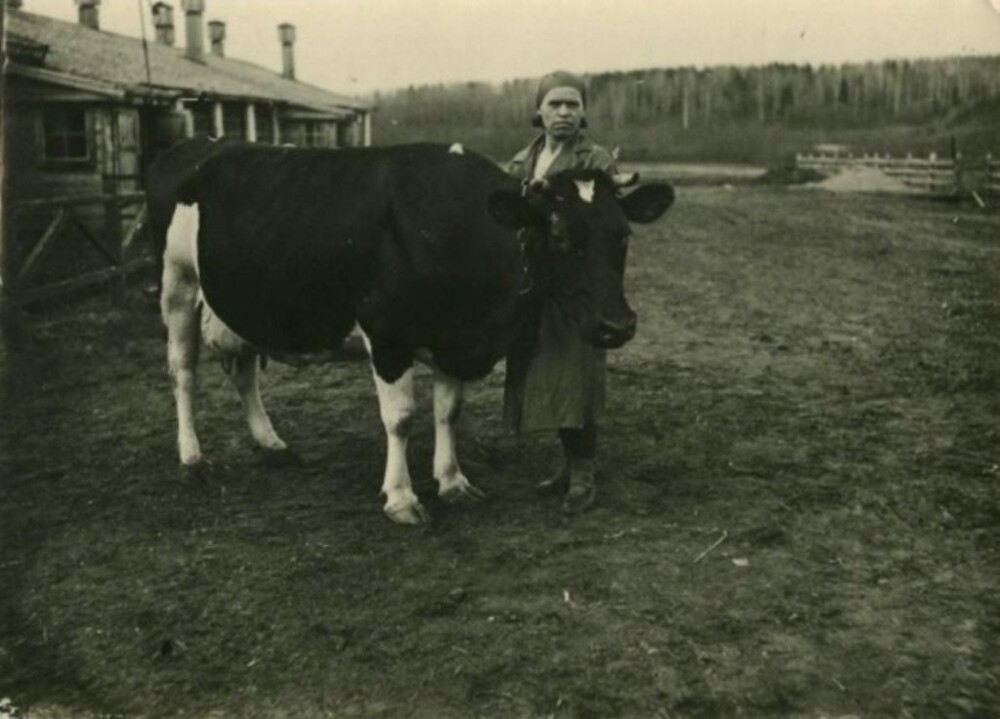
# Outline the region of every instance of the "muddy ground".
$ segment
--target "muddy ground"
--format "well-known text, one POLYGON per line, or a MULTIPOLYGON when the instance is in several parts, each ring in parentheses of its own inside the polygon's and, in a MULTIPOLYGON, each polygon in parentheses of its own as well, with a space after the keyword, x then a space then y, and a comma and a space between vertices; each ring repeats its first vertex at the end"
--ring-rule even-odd
POLYGON ((212 469, 200 483, 178 472, 162 329, 154 305, 135 291, 126 310, 113 310, 104 296, 29 312, 23 326, 4 326, 0 463, 0 692, 28 717, 924 717, 936 719, 1000 716, 1000 216, 974 207, 898 197, 839 195, 764 187, 682 187, 674 210, 635 238, 627 283, 641 322, 638 338, 611 358, 609 419, 602 437, 599 507, 577 519, 560 516, 558 499, 535 499, 533 483, 556 467, 559 452, 552 437, 507 435, 499 422, 501 370, 470 391, 458 449, 471 479, 492 497, 480 507, 447 507, 433 496, 428 375, 418 383, 423 417, 409 451, 417 487, 435 521, 426 529, 396 526, 384 518, 378 497, 385 444, 369 371, 359 360, 302 370, 271 364, 262 388, 278 430, 306 461, 302 468, 268 468, 251 449, 234 394, 216 364, 203 362, 202 441, 212 469))

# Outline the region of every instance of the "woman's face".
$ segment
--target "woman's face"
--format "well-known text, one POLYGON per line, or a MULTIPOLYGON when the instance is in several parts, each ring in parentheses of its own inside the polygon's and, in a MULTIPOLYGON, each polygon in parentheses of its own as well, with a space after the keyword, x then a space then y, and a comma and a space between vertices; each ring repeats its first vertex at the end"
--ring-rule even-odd
POLYGON ((570 87, 557 87, 549 91, 543 99, 538 111, 544 128, 547 134, 558 140, 566 139, 573 136, 579 131, 584 115, 584 109, 582 97, 579 91, 570 87))

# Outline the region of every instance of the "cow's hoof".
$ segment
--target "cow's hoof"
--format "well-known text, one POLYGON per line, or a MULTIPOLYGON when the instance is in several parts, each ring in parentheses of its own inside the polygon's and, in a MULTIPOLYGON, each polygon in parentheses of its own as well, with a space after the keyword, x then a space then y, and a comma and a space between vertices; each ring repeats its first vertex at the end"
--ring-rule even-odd
POLYGON ((260 453, 262 464, 267 467, 293 467, 302 466, 304 463, 300 455, 296 451, 286 448, 277 449, 261 448, 260 453))
POLYGON ((439 493, 439 497, 444 501, 451 504, 459 504, 478 503, 487 499, 487 494, 473 485, 463 477, 460 482, 457 482, 447 487, 442 487, 439 493))
POLYGON ((407 525, 418 525, 430 523, 430 516, 419 502, 410 503, 394 507, 386 506, 384 510, 387 517, 395 523, 407 525))
POLYGON ((567 515, 574 515, 579 514, 591 508, 595 502, 596 494, 596 487, 593 483, 587 484, 574 483, 570 487, 565 497, 562 507, 562 512, 567 515))

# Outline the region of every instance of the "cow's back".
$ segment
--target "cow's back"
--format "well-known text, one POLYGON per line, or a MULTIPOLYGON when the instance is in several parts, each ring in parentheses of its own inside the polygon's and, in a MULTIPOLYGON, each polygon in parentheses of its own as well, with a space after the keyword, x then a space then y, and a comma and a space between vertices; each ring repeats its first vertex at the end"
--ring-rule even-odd
POLYGON ((239 334, 263 348, 293 352, 311 352, 337 347, 360 315, 371 334, 395 333, 403 346, 429 346, 437 335, 442 309, 471 322, 511 283, 516 257, 510 232, 497 227, 486 214, 488 193, 511 182, 494 164, 479 156, 450 154, 444 146, 416 145, 374 149, 314 150, 249 146, 232 149, 206 162, 182 192, 182 199, 198 202, 200 221, 198 260, 203 291, 212 309, 239 334), (461 302, 459 297, 472 291, 471 301, 461 302))

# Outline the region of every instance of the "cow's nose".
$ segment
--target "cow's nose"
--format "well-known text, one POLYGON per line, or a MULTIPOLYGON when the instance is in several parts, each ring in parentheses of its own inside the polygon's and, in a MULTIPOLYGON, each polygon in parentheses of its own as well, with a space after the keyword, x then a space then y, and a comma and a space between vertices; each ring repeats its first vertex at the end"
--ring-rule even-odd
POLYGON ((599 346, 612 349, 622 346, 634 336, 636 329, 637 322, 636 318, 633 314, 632 316, 620 321, 603 320, 598 323, 596 334, 597 342, 599 346))

